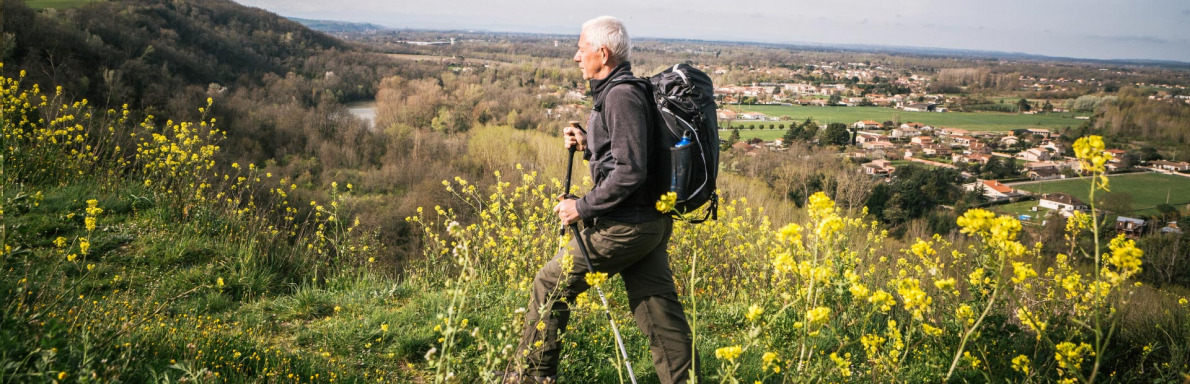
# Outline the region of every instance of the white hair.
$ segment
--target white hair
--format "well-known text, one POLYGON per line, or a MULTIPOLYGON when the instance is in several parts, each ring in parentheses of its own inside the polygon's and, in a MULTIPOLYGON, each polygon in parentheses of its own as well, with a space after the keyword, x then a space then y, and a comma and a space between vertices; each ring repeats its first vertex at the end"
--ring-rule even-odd
POLYGON ((626 29, 621 21, 614 17, 610 16, 602 16, 590 20, 584 23, 581 30, 586 33, 588 43, 594 48, 603 47, 607 48, 611 53, 610 58, 618 63, 628 61, 630 57, 631 43, 626 29))

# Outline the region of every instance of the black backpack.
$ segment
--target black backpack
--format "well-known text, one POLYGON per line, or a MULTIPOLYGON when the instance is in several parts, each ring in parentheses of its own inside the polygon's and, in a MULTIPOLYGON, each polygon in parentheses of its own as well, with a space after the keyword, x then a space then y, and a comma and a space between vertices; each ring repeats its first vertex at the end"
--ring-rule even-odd
POLYGON ((631 78, 614 81, 633 83, 643 87, 652 96, 656 112, 657 126, 661 129, 656 134, 658 148, 668 152, 656 157, 661 163, 655 169, 662 170, 662 177, 671 181, 671 189, 684 190, 676 199, 675 213, 690 213, 710 203, 704 216, 700 219, 691 219, 690 223, 700 223, 710 219, 717 219, 718 199, 716 183, 719 163, 719 140, 716 110, 712 81, 705 73, 687 64, 679 64, 648 78, 631 78), (688 161, 678 161, 682 156, 687 156, 688 161), (675 163, 683 166, 674 167, 675 163))

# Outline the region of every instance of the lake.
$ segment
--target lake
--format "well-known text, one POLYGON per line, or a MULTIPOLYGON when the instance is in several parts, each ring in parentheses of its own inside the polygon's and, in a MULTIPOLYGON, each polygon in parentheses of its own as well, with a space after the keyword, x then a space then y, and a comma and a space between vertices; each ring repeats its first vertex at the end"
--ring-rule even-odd
POLYGON ((376 101, 363 101, 361 102, 356 102, 348 103, 345 105, 348 109, 349 113, 356 117, 367 121, 370 127, 374 127, 376 115, 376 101))

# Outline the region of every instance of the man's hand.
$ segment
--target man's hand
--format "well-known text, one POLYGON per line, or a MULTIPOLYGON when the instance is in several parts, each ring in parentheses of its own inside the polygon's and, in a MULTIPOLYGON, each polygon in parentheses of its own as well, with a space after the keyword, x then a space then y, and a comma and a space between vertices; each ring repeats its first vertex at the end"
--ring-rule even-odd
POLYGON ((570 126, 565 127, 563 131, 565 148, 573 148, 578 151, 585 151, 585 135, 582 129, 578 125, 577 123, 572 123, 570 126))
POLYGON ((576 205, 577 200, 565 195, 558 196, 559 202, 555 205, 553 212, 557 215, 564 225, 570 225, 579 221, 580 217, 576 205))

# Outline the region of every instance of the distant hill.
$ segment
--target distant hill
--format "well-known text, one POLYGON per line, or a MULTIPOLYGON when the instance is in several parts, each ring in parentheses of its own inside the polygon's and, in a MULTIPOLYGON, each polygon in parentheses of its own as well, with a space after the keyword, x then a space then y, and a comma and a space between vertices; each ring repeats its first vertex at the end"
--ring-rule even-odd
POLYGON ((311 29, 326 32, 363 32, 389 30, 391 28, 375 24, 367 23, 358 23, 329 20, 317 20, 288 17, 288 19, 299 23, 311 29))
MULTIPOLYGON (((118 100, 149 111, 159 110, 176 100, 184 88, 200 93, 213 83, 221 85, 257 83, 267 72, 281 76, 302 69, 308 58, 326 50, 350 48, 337 39, 261 9, 247 7, 228 0, 128 0, 93 2, 68 10, 51 9, 36 11, 28 7, 23 0, 3 0, 3 32, 7 37, 0 40, 0 58, 5 64, 3 72, 13 77, 21 68, 28 72, 28 82, 59 86, 80 93, 69 96, 87 98, 99 103, 118 100)), ((184 100, 196 106, 195 100, 184 100)))

